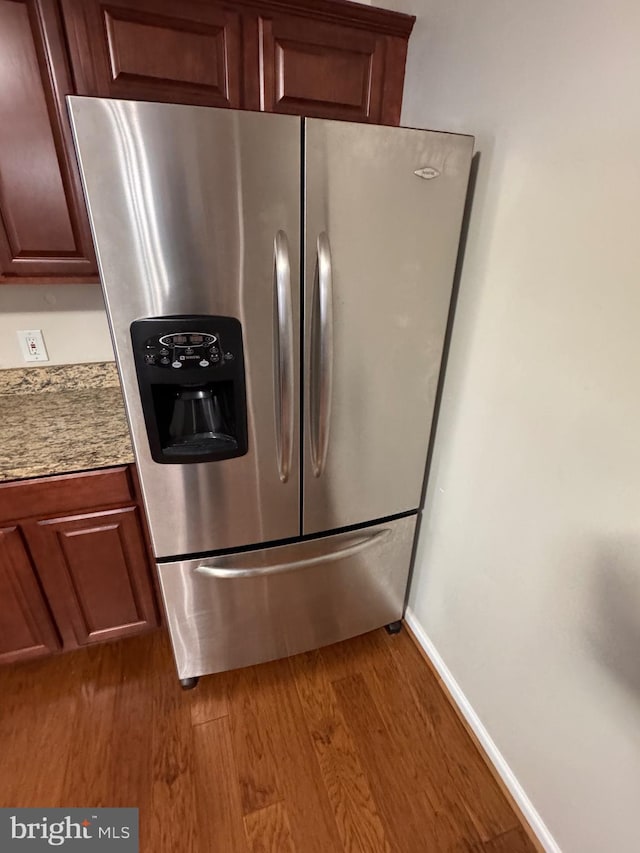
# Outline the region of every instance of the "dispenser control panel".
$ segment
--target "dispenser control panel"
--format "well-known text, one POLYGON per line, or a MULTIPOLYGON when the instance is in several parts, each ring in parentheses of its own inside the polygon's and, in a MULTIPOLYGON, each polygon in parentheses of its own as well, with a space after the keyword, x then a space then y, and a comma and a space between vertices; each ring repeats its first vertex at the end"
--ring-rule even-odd
POLYGON ((244 455, 248 452, 248 431, 242 325, 236 317, 197 314, 142 318, 132 321, 130 328, 132 351, 151 456, 155 462, 162 464, 186 464, 221 461, 244 455))
POLYGON ((224 349, 219 334, 207 332, 176 331, 171 333, 151 337, 146 340, 144 346, 144 364, 171 370, 178 370, 184 368, 205 368, 234 360, 233 352, 224 349))

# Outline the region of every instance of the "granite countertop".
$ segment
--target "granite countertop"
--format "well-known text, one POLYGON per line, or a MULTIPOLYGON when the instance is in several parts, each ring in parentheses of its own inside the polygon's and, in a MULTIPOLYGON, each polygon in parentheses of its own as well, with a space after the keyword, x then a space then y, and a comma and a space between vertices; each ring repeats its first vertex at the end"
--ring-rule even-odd
POLYGON ((4 370, 0 371, 0 481, 4 481, 80 471, 131 463, 133 456, 118 374, 114 363, 85 364, 4 370))

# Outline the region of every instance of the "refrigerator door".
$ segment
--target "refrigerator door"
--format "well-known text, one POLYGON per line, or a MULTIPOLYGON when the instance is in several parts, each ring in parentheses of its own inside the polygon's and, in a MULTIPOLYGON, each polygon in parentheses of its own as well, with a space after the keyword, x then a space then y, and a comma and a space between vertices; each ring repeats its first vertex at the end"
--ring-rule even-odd
POLYGON ((305 373, 303 533, 307 534, 385 517, 419 507, 473 145, 472 137, 410 129, 305 119, 305 373))
POLYGON ((292 537, 299 534, 299 368, 300 118, 168 104, 72 97, 69 106, 114 343, 155 553, 160 557, 230 548, 257 542, 292 537), (235 458, 186 464, 157 464, 151 457, 133 359, 130 326, 133 320, 168 316, 211 315, 235 318, 241 322, 246 386, 248 453, 235 458))
POLYGON ((237 668, 306 651, 363 633, 401 618, 417 516, 411 515, 392 522, 344 533, 256 551, 160 564, 158 568, 178 673, 181 679, 237 668))

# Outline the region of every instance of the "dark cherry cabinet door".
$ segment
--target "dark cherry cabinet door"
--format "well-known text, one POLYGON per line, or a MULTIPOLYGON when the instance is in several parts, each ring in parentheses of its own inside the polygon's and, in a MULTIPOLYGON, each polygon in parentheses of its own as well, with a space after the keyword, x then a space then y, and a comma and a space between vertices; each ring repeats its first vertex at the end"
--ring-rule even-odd
POLYGON ((107 640, 140 633, 158 624, 143 532, 137 507, 132 506, 69 517, 49 519, 25 523, 26 537, 37 565, 44 589, 66 649, 98 643, 107 640))
POLYGON ((323 22, 288 14, 274 14, 259 18, 260 52, 263 64, 261 101, 263 110, 320 117, 375 122, 381 121, 383 75, 385 66, 386 36, 335 23, 323 22))
POLYGON ((20 660, 47 655, 59 650, 60 646, 56 632, 38 582, 30 557, 20 530, 14 526, 0 528, 0 663, 9 663, 20 660))
POLYGON ((390 124, 399 124, 407 43, 414 19, 408 15, 337 0, 91 0, 0 0, 0 283, 97 281, 97 268, 64 99, 71 94, 251 109, 390 124))
POLYGON ((256 13, 257 47, 260 69, 260 109, 319 117, 398 125, 400 118, 408 39, 415 19, 410 16, 369 6, 325 0, 296 0, 289 5, 275 0, 264 0, 264 9, 256 13))
POLYGON ((241 107, 242 54, 240 14, 229 6, 194 0, 120 0, 62 0, 63 14, 78 93, 108 97, 163 101, 223 107, 241 107))
POLYGON ((73 91, 61 22, 55 0, 0 0, 0 187, 0 281, 18 281, 38 277, 81 277, 86 280, 95 276, 96 268, 90 232, 66 114, 64 96, 73 91))

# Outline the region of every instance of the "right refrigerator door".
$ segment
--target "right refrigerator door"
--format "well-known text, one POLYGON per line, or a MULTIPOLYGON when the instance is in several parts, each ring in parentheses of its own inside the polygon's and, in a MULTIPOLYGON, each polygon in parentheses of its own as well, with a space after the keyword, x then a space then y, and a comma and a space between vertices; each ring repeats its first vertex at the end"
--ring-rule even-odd
POLYGON ((473 137, 411 129, 305 119, 305 132, 304 439, 303 534, 335 529, 412 510, 419 506, 473 147, 473 137))

